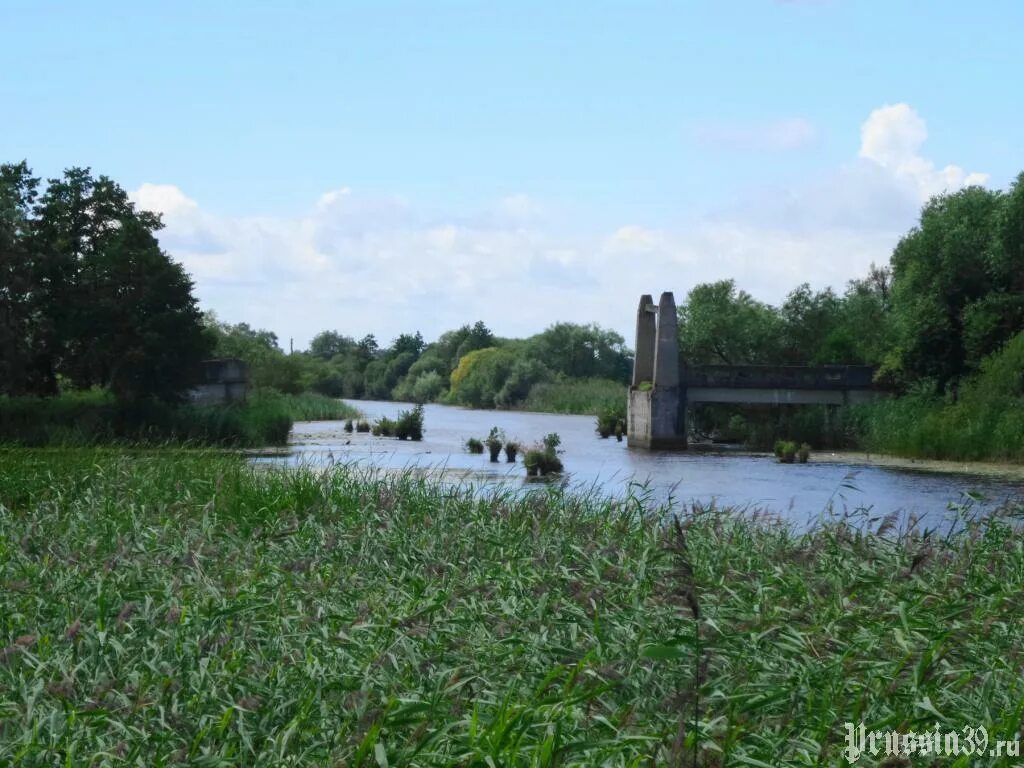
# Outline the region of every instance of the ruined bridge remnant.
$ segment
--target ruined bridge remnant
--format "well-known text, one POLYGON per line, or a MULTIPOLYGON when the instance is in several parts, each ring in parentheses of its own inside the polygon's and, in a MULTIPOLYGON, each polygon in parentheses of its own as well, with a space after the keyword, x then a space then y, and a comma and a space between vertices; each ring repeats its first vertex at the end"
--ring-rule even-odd
POLYGON ((646 294, 641 297, 637 315, 636 348, 633 375, 628 395, 627 440, 629 446, 654 449, 687 448, 686 408, 697 403, 727 403, 784 405, 817 404, 836 406, 873 399, 879 392, 873 382, 874 368, 870 366, 788 366, 720 365, 689 366, 681 358, 678 346, 676 306, 672 292, 664 292, 657 304, 646 294))
POLYGON ((673 294, 665 291, 656 305, 650 295, 642 295, 638 309, 634 368, 629 394, 627 424, 627 445, 646 448, 686 448, 686 439, 680 373, 680 358, 677 336, 677 312, 673 294))

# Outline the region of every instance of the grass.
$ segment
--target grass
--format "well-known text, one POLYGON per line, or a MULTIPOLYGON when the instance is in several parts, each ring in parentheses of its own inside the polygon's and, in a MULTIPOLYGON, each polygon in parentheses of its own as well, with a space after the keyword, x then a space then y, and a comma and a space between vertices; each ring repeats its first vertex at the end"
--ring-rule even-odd
POLYGON ((952 404, 937 398, 908 396, 855 407, 862 447, 871 451, 911 457, 956 460, 983 460, 1024 462, 1024 398, 1006 398, 983 402, 967 400, 952 404))
POLYGON ((32 446, 84 446, 106 444, 162 445, 173 444, 253 447, 286 443, 294 421, 344 419, 358 415, 357 411, 342 401, 313 394, 289 395, 270 390, 257 390, 244 402, 222 405, 169 405, 152 401, 133 405, 119 403, 108 392, 94 390, 83 392, 71 392, 52 398, 0 398, 0 442, 32 446))
POLYGON ((898 533, 887 519, 870 534, 834 521, 801 533, 725 510, 691 510, 676 530, 639 498, 612 501, 544 486, 526 494, 439 486, 413 476, 257 469, 225 454, 174 451, 0 450, 0 765, 489 766, 690 765, 696 745, 696 765, 841 765, 845 721, 905 730, 985 725, 993 739, 1015 735, 1024 713, 1024 624, 1017 619, 1024 585, 1024 533, 998 516, 971 523, 953 535, 898 533))
MULTIPOLYGON (((281 399, 293 421, 351 420, 356 418, 360 415, 358 410, 342 400, 314 393, 290 394, 284 394, 273 392, 273 396, 281 399)), ((254 396, 259 397, 261 393, 257 391, 254 396)))
POLYGON ((532 387, 527 398, 521 406, 521 410, 541 412, 572 414, 597 415, 602 408, 626 402, 626 385, 606 379, 567 379, 562 381, 536 384, 532 387))

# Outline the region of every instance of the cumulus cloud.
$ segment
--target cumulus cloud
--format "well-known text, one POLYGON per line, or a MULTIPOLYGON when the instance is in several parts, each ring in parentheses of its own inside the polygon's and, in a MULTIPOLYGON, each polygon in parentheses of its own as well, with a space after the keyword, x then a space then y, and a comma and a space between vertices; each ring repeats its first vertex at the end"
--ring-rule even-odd
POLYGON ((693 139, 707 146, 734 150, 757 151, 790 151, 804 147, 812 143, 816 137, 816 130, 810 122, 800 117, 792 117, 777 120, 748 123, 737 123, 709 121, 698 123, 692 130, 693 139))
POLYGON ((197 203, 188 197, 176 186, 169 184, 160 184, 144 183, 130 195, 130 199, 141 209, 168 216, 174 216, 180 214, 186 214, 197 209, 197 203))
POLYGON ((900 104, 874 110, 863 125, 861 147, 851 147, 849 162, 819 177, 789 188, 758 190, 678 227, 648 228, 629 221, 605 222, 581 233, 564 224, 538 200, 523 194, 510 195, 474 210, 437 211, 396 197, 372 196, 342 185, 312 200, 305 214, 291 217, 233 217, 212 215, 175 185, 146 183, 131 195, 138 205, 165 215, 161 244, 193 274, 201 302, 227 320, 269 328, 302 348, 316 332, 330 327, 357 337, 373 331, 385 343, 402 332, 420 330, 429 339, 447 329, 481 318, 502 335, 526 335, 558 320, 599 323, 615 328, 631 341, 636 296, 672 288, 680 299, 695 283, 733 277, 758 298, 775 302, 801 281, 841 289, 845 282, 864 273, 871 262, 885 262, 898 239, 914 222, 923 199, 937 191, 951 191, 988 178, 951 165, 939 168, 922 154, 927 136, 926 124, 908 105, 900 104))
POLYGON ((955 191, 965 186, 986 184, 990 175, 983 173, 967 173, 958 165, 948 165, 938 170, 933 162, 921 156, 920 151, 928 136, 925 121, 906 102, 884 106, 872 112, 861 127, 861 144, 859 156, 880 166, 914 187, 922 201, 940 193, 955 191))

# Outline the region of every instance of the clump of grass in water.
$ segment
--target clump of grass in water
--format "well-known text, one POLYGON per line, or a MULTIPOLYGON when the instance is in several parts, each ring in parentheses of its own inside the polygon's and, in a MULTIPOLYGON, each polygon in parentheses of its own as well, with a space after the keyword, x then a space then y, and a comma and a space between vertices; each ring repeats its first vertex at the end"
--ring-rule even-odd
POLYGON ((0 764, 75 764, 104 753, 143 765, 207 763, 246 765, 669 765, 698 758, 698 764, 842 764, 843 722, 890 723, 901 730, 928 730, 936 719, 984 725, 995 739, 1016 734, 1024 686, 1014 655, 1024 646, 1024 624, 1011 620, 1024 587, 1024 531, 1007 516, 971 517, 946 537, 884 526, 884 536, 828 520, 802 533, 720 509, 692 508, 681 520, 685 551, 667 514, 641 498, 617 500, 547 486, 487 493, 348 467, 325 471, 260 469, 223 454, 152 450, 0 450, 0 712, 0 764), (664 659, 644 652, 654 645, 676 649, 664 659), (696 612, 684 593, 693 584, 696 612))
POLYGON ((504 433, 497 427, 492 427, 484 443, 487 447, 491 463, 497 463, 499 459, 502 447, 504 443, 504 433))

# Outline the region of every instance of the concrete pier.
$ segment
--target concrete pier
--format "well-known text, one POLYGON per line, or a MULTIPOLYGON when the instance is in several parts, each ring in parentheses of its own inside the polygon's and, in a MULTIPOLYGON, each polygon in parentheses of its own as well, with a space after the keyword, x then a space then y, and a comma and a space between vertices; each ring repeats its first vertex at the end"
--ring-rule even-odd
POLYGON ((663 449, 686 447, 686 435, 681 419, 680 363, 678 350, 676 306, 672 292, 666 292, 661 295, 658 305, 654 305, 649 294, 641 297, 637 318, 636 354, 633 379, 629 391, 627 422, 627 444, 631 447, 663 449))

